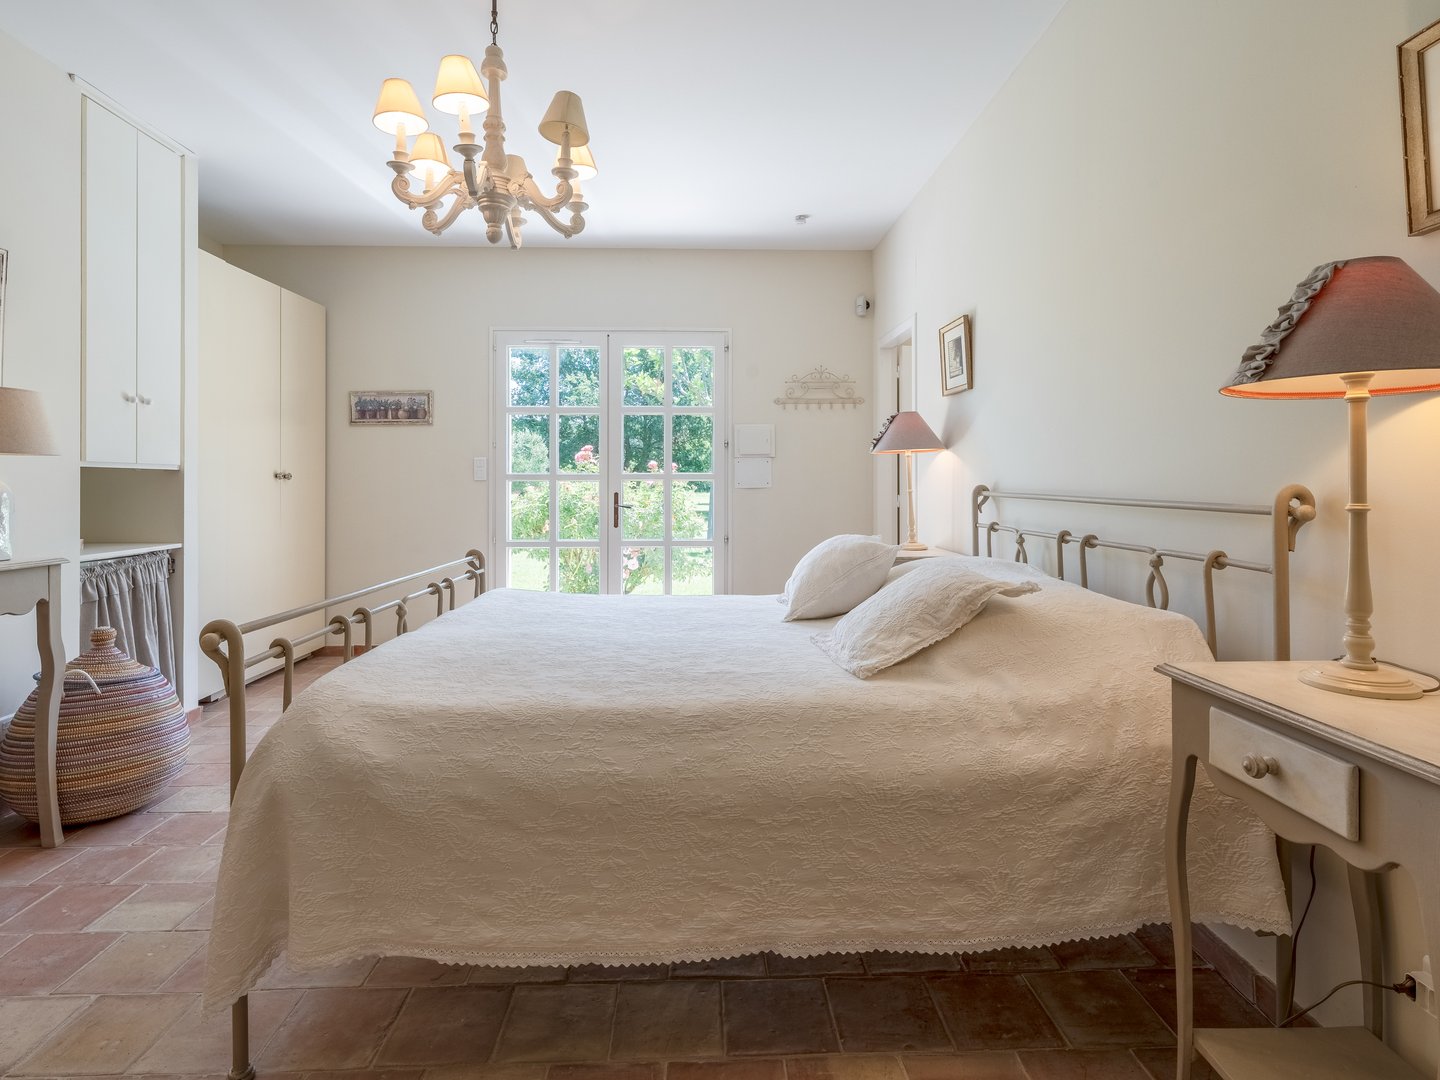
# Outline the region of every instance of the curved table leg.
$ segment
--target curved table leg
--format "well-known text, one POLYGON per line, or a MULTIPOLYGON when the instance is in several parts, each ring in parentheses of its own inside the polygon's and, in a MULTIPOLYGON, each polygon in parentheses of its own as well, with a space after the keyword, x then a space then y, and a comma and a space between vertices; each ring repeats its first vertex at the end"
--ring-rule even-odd
MULTIPOLYGON (((1347 865, 1347 871, 1360 955, 1360 977, 1370 982, 1382 981, 1384 966, 1384 930, 1380 916, 1378 874, 1347 865)), ((1362 986, 1365 1026, 1378 1038, 1383 1038, 1384 1008, 1385 990, 1379 986, 1362 986)))
POLYGON ((1193 1000, 1193 947, 1188 882, 1186 838, 1190 805, 1195 783, 1197 756, 1177 750, 1172 762, 1171 787, 1166 836, 1167 877, 1175 955, 1175 970, 1177 1009, 1177 1080, 1189 1080, 1194 1049, 1193 1000))
POLYGON ((42 847, 53 848, 63 844, 64 836, 60 818, 56 777, 56 744, 61 691, 60 672, 64 652, 57 601, 60 590, 59 566, 49 570, 49 599, 39 600, 35 607, 36 637, 40 655, 41 677, 38 691, 35 736, 35 759, 37 806, 42 847))

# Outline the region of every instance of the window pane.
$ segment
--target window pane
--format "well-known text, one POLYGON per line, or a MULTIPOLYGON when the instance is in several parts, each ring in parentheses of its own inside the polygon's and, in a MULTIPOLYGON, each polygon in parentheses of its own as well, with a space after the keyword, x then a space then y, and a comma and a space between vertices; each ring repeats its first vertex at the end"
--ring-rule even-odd
POLYGON ((644 595, 659 595, 664 593, 664 549, 659 547, 624 547, 621 554, 622 591, 627 594, 644 595))
POLYGON ((563 593, 583 593, 594 594, 599 592, 599 554, 597 548, 563 548, 558 551, 559 591, 563 593))
POLYGON ((672 549, 672 593, 678 595, 709 595, 714 593, 714 552, 712 548, 695 548, 677 547, 672 549))
POLYGON ((509 350, 510 360, 510 404, 516 406, 547 406, 551 403, 550 386, 550 354, 548 349, 535 349, 513 348, 509 350))
POLYGON ((709 473, 713 471, 713 417, 709 415, 682 414, 673 416, 672 427, 671 460, 675 471, 682 473, 709 473))
POLYGON ((672 538, 678 540, 713 539, 712 485, 710 481, 675 482, 672 492, 672 538))
POLYGON ((600 418, 598 414, 560 414, 558 418, 558 458, 559 472, 599 473, 600 432, 600 418))
POLYGON ((508 587, 536 591, 549 591, 550 585, 549 549, 519 548, 510 548, 509 552, 508 587))
POLYGON ((600 507, 599 484, 595 482, 579 481, 563 481, 558 484, 558 523, 559 539, 582 540, 598 539, 600 507))
POLYGON ((598 406, 600 402, 600 350, 593 348, 562 348, 559 352, 559 386, 558 403, 562 406, 598 406))
POLYGON ((624 452, 623 457, 623 471, 660 473, 664 459, 664 416, 652 414, 626 414, 623 419, 624 452))
POLYGON ((627 480, 624 484, 624 496, 622 501, 631 508, 622 510, 622 539, 663 539, 664 510, 663 501, 663 485, 661 481, 627 480))
POLYGON ((675 406, 708 407, 713 406, 713 383, 714 361, 713 351, 707 348, 676 348, 673 353, 672 385, 673 401, 675 406))
POLYGON ((663 405, 664 349, 631 348, 624 351, 624 376, 623 405, 628 406, 663 405))
POLYGON ((510 484, 510 540, 545 540, 549 537, 550 517, 550 483, 543 481, 518 481, 510 484))
POLYGON ((509 449, 509 472, 514 473, 536 473, 545 474, 550 472, 550 427, 548 414, 512 414, 509 418, 510 426, 509 449))

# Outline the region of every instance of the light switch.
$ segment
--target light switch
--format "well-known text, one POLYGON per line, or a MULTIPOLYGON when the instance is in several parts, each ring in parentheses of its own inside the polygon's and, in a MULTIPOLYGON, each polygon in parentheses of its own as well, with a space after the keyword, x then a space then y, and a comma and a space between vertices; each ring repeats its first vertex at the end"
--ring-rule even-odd
POLYGON ((476 481, 486 481, 488 476, 488 465, 486 457, 475 457, 473 460, 473 479, 476 481))

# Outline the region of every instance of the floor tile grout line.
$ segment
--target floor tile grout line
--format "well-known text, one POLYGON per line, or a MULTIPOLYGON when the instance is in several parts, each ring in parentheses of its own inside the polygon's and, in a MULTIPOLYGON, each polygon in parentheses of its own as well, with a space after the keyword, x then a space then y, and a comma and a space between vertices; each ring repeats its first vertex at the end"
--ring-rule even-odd
POLYGON ((1042 1012, 1050 1022, 1061 1039, 1065 1049, 1079 1049, 1072 1044, 1070 1037, 1062 1025, 1046 1006, 1044 1001, 1030 982, 1030 974, 1042 974, 1038 973, 1020 973, 1021 981, 1042 1012))
MULTIPOLYGON (((825 1001, 827 1014, 830 1020, 832 1032, 835 1038, 835 1044, 839 1053, 845 1053, 844 1040, 835 1013, 833 1002, 830 996, 828 980, 822 976, 820 980, 825 1001)), ((864 965, 862 960, 862 971, 864 965)))
MULTIPOLYGON (((25 1075, 14 1072, 80 1018, 95 1001, 98 995, 63 995, 74 997, 84 997, 88 999, 85 1003, 51 1029, 34 1044, 29 1051, 11 1065, 5 1074, 7 1077, 25 1075)), ((51 995, 47 994, 39 996, 48 997, 51 995)))
MULTIPOLYGON (((925 988, 927 996, 939 1019, 941 1028, 950 1044, 951 1052, 960 1052, 954 1033, 950 1029, 943 1010, 933 988, 932 981, 933 976, 922 976, 922 983, 925 988)), ((908 1078, 908 1069, 904 1069, 908 1078)), ((904 1068, 904 1063, 902 1059, 902 1068, 904 1068)))
MULTIPOLYGON (((486 1062, 494 1064, 498 1063, 496 1059, 514 1009, 519 984, 511 984, 501 1022, 497 1030, 495 1041, 486 1062)), ((548 1067, 545 1073, 548 1077, 548 1067)))

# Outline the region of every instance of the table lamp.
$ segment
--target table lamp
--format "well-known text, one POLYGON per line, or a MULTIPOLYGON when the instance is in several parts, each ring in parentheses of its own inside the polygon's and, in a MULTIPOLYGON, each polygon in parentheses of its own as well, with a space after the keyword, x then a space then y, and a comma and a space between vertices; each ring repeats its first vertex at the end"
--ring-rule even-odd
POLYGON ((1369 257, 1322 264, 1300 284, 1256 345, 1245 351, 1239 371, 1221 393, 1232 397, 1296 399, 1344 398, 1349 407, 1349 550, 1343 659, 1304 670, 1299 678, 1309 685, 1336 692, 1371 698, 1414 699, 1424 691, 1410 672, 1376 662, 1371 627, 1373 601, 1369 571, 1367 477, 1367 403, 1371 396, 1440 390, 1440 294, 1398 257, 1369 257))
MULTIPOLYGON (((41 395, 34 391, 0 386, 0 454, 9 455, 54 456, 59 453, 45 416, 41 395)), ((12 555, 12 497, 10 489, 0 480, 0 561, 8 561, 12 555)))
POLYGON ((927 545, 917 540, 913 464, 913 455, 918 452, 936 452, 946 448, 939 438, 916 411, 903 411, 890 416, 872 442, 871 454, 905 454, 906 483, 908 498, 908 541, 900 545, 903 551, 927 551, 927 545))

